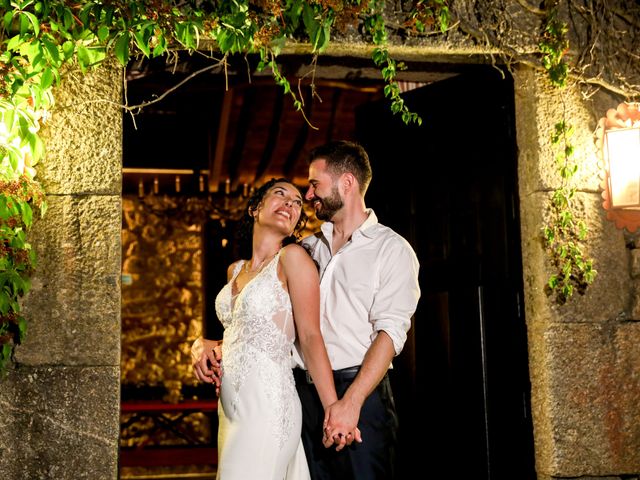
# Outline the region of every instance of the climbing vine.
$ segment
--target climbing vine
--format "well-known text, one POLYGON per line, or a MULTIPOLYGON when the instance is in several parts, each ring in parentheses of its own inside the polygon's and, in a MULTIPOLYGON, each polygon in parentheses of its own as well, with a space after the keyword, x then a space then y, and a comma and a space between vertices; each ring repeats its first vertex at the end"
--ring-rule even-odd
MULTIPOLYGON (((597 272, 593 267, 593 260, 585 257, 579 244, 586 239, 587 231, 585 223, 575 219, 572 210, 572 203, 576 190, 571 185, 571 181, 578 169, 578 165, 574 158, 574 147, 570 141, 573 131, 563 112, 563 120, 555 124, 551 142, 556 149, 555 159, 560 182, 560 186, 552 192, 550 203, 550 216, 548 224, 543 227, 543 236, 554 270, 547 282, 545 289, 548 295, 555 295, 556 302, 563 305, 570 299, 575 291, 583 295, 589 285, 594 281, 597 272)), ((567 37, 568 26, 558 19, 558 2, 554 1, 548 10, 540 47, 542 62, 552 84, 560 89, 566 86, 568 71, 568 66, 564 59, 569 43, 567 37)))
MULTIPOLYGON (((44 192, 36 177, 35 165, 44 158, 45 148, 39 134, 40 126, 54 110, 53 88, 59 84, 70 69, 78 68, 84 73, 98 66, 112 55, 124 68, 134 56, 157 57, 178 51, 199 52, 224 65, 229 55, 256 53, 260 59, 258 70, 269 69, 274 79, 291 97, 295 107, 304 115, 303 103, 278 67, 277 57, 288 40, 309 42, 311 54, 317 55, 325 50, 331 39, 332 30, 363 20, 375 39, 374 63, 380 67, 386 84, 385 95, 390 98, 392 111, 399 114, 405 122, 420 122, 419 117, 407 109, 399 95, 395 72, 402 66, 393 60, 386 49, 385 25, 382 14, 384 2, 321 0, 250 1, 244 0, 215 1, 107 0, 72 1, 0 0, 0 213, 0 371, 4 371, 15 346, 24 340, 27 324, 20 311, 20 300, 30 289, 30 278, 36 266, 36 256, 26 238, 34 218, 45 214, 47 204, 44 192), (216 57, 200 48, 204 39, 214 42, 216 57)), ((442 19, 427 20, 432 11, 424 8, 428 2, 418 2, 420 19, 415 21, 423 30, 439 23, 442 19)), ((443 0, 437 0, 433 12, 440 12, 445 8, 443 0)), ((123 105, 130 112, 135 108, 123 105)))
POLYGON ((570 181, 577 171, 578 166, 573 157, 574 147, 569 140, 574 130, 563 121, 556 124, 552 138, 552 144, 558 149, 555 158, 562 184, 552 193, 550 206, 551 214, 549 223, 544 227, 544 237, 555 271, 548 280, 546 290, 549 295, 554 294, 558 304, 564 304, 573 294, 575 289, 582 295, 595 278, 597 272, 593 267, 593 261, 585 257, 579 244, 586 239, 587 229, 583 221, 575 219, 571 209, 576 189, 570 186, 570 181))
MULTIPOLYGON (((372 61, 380 70, 391 110, 406 123, 421 124, 422 119, 405 105, 397 79, 407 65, 393 58, 388 45, 429 39, 482 47, 491 61, 500 56, 507 66, 521 62, 546 71, 553 85, 563 88, 569 75, 575 76, 590 89, 603 88, 625 96, 640 95, 639 58, 626 52, 638 51, 640 35, 635 35, 638 6, 633 0, 621 0, 625 7, 613 8, 604 0, 562 2, 546 0, 540 5, 525 1, 487 0, 450 2, 446 0, 419 0, 411 2, 386 2, 382 0, 132 0, 0 0, 0 236, 0 371, 9 362, 15 345, 23 341, 27 325, 20 312, 20 299, 28 292, 36 258, 26 238, 34 219, 46 212, 46 198, 35 174, 35 167, 45 156, 45 147, 39 135, 40 126, 55 111, 52 91, 70 70, 89 71, 113 56, 124 68, 132 58, 169 56, 180 50, 209 56, 214 64, 226 66, 229 56, 255 54, 259 59, 258 69, 268 70, 304 116, 303 99, 279 67, 278 57, 289 42, 307 43, 313 69, 317 56, 325 52, 332 39, 350 29, 372 46, 372 61), (569 37, 580 50, 568 62, 569 37), (569 25, 560 18, 572 19, 569 25)), ((568 181, 576 170, 566 117, 556 126, 553 141, 560 149, 558 169, 563 185, 552 194, 551 220, 544 230, 545 241, 557 271, 548 282, 550 292, 559 292, 560 301, 568 300, 576 288, 581 293, 597 274, 578 247, 587 230, 570 213, 574 193, 568 181)), ((124 104, 124 110, 133 113, 141 107, 124 104)))

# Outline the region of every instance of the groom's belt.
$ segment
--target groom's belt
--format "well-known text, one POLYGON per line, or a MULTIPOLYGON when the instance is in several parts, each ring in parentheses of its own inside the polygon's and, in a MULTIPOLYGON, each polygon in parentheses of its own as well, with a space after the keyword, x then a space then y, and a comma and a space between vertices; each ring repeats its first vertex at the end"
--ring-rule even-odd
MULTIPOLYGON (((356 376, 360 369, 360 366, 355 366, 337 370, 333 370, 334 381, 348 381, 353 380, 356 376)), ((293 368, 294 376, 297 381, 303 381, 309 384, 313 384, 313 381, 308 371, 300 368, 293 368)))

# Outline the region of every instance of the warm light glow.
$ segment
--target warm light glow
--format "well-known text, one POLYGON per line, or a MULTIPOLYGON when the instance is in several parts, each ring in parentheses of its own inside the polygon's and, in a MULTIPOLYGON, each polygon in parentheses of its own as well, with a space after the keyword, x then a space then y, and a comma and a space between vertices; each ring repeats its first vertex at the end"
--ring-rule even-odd
POLYGON ((184 204, 186 209, 190 211, 189 203, 202 206, 201 210, 212 219, 229 219, 238 220, 245 214, 248 197, 253 191, 253 185, 245 183, 239 188, 232 188, 232 181, 228 177, 224 182, 224 191, 206 192, 206 188, 211 185, 206 179, 209 170, 200 171, 181 169, 137 168, 123 168, 124 183, 128 189, 134 185, 133 180, 138 181, 138 196, 153 208, 156 202, 153 198, 161 195, 165 196, 175 194, 172 198, 175 205, 184 204), (194 175, 198 175, 196 184, 196 180, 194 175), (173 187, 170 182, 174 182, 173 187))
POLYGON ((633 232, 640 230, 640 102, 622 102, 614 109, 608 109, 604 117, 599 120, 595 135, 602 168, 600 172, 603 204, 607 219, 613 221, 617 228, 633 232))
POLYGON ((611 195, 611 207, 616 208, 640 208, 640 128, 632 128, 628 129, 615 129, 607 131, 605 135, 605 142, 606 146, 605 153, 609 168, 609 180, 611 195))

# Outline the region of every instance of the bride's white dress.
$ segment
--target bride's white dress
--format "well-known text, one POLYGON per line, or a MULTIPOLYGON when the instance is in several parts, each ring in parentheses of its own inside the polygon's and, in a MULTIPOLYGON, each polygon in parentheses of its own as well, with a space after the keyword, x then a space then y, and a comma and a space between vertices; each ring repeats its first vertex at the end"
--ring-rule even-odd
POLYGON ((291 351, 295 337, 295 332, 290 297, 283 288, 277 274, 279 252, 265 267, 238 292, 235 280, 243 266, 243 262, 238 263, 230 280, 217 295, 215 305, 217 314, 224 327, 222 354, 223 373, 218 408, 219 425, 218 438, 218 480, 302 480, 310 478, 301 439, 301 406, 295 387, 291 366, 291 351))

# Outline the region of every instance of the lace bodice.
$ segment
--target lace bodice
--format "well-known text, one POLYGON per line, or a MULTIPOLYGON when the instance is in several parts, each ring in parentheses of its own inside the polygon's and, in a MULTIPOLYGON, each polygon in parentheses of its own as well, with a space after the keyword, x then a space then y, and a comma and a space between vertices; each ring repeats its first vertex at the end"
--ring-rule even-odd
MULTIPOLYGON (((245 262, 238 262, 231 279, 223 288, 218 295, 215 302, 216 312, 224 328, 222 351, 223 384, 233 389, 231 405, 224 408, 235 408, 241 388, 250 372, 259 371, 264 381, 263 385, 273 403, 272 408, 289 408, 291 395, 296 395, 291 369, 291 353, 295 336, 295 331, 290 297, 283 287, 277 273, 280 251, 268 264, 234 296, 236 279, 245 262)), ((278 432, 284 438, 287 425, 277 425, 278 432)), ((283 412, 281 418, 288 419, 287 412, 283 412)))

